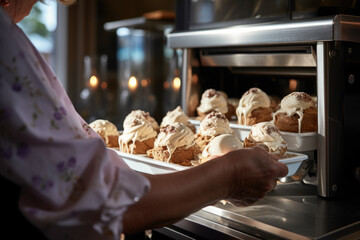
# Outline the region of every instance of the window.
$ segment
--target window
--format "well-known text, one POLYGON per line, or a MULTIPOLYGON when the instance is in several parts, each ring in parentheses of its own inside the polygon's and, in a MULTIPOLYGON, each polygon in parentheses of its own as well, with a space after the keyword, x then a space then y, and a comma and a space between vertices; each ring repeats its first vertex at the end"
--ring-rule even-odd
POLYGON ((67 85, 66 78, 67 80, 67 67, 66 63, 67 53, 67 9, 56 1, 47 0, 43 2, 37 2, 28 16, 19 23, 18 24, 23 30, 30 40, 43 56, 54 71, 59 80, 60 80, 66 89, 67 85))

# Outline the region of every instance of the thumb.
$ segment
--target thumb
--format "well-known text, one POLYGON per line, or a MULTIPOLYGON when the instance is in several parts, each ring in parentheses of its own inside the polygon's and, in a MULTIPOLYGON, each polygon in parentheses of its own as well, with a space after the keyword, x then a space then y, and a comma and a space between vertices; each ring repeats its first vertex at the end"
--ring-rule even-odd
POLYGON ((279 178, 284 177, 288 174, 288 168, 286 164, 280 162, 276 162, 276 163, 278 167, 278 176, 279 178))

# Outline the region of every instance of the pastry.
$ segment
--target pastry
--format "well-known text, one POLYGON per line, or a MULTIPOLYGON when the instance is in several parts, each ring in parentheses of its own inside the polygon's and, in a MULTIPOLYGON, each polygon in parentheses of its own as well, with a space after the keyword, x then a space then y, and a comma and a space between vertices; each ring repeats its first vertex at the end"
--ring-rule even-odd
POLYGON ((281 131, 300 133, 309 132, 317 132, 317 110, 315 102, 311 96, 303 92, 293 92, 286 96, 281 100, 280 109, 275 113, 273 117, 273 121, 276 127, 281 131))
POLYGON ((213 111, 221 112, 223 114, 229 119, 231 119, 231 115, 227 115, 228 111, 228 105, 226 97, 225 97, 223 92, 217 91, 213 89, 207 89, 202 95, 201 99, 200 104, 197 108, 197 112, 199 116, 200 120, 201 120, 208 114, 213 111))
POLYGON ((219 112, 214 111, 206 115, 206 116, 200 123, 198 131, 199 131, 195 136, 195 140, 200 149, 203 150, 208 143, 215 137, 222 134, 235 134, 234 130, 229 126, 229 122, 225 115, 219 112))
POLYGON ((238 108, 236 109, 237 119, 238 123, 242 125, 252 126, 253 125, 260 122, 264 122, 272 120, 272 115, 273 111, 270 105, 270 99, 267 94, 258 88, 251 88, 243 94, 239 102, 238 108))
POLYGON ((162 120, 160 127, 165 127, 163 126, 174 124, 172 123, 178 122, 182 123, 189 127, 195 134, 196 130, 196 126, 189 122, 189 118, 185 113, 179 105, 178 107, 171 111, 168 111, 166 115, 162 120))
POLYGON ((244 141, 244 147, 260 146, 270 153, 276 155, 281 158, 285 156, 287 149, 287 143, 283 139, 280 132, 272 122, 261 122, 253 125, 249 134, 244 141))
POLYGON ((153 127, 155 131, 157 131, 159 130, 159 126, 156 120, 147 112, 140 110, 132 110, 125 118, 123 123, 124 129, 126 124, 127 126, 128 122, 128 121, 132 121, 133 118, 141 119, 149 123, 153 127))
POLYGON ((115 148, 119 147, 118 142, 119 133, 117 127, 111 122, 107 120, 99 119, 97 119, 89 124, 89 127, 99 134, 104 141, 107 147, 115 148))
POLYGON ((231 151, 237 150, 243 148, 243 144, 235 135, 231 134, 222 134, 213 138, 204 149, 202 152, 202 157, 201 155, 200 163, 203 163, 209 160, 214 156, 219 156, 227 153, 231 151))
POLYGON ((200 151, 195 143, 194 138, 194 134, 184 123, 176 123, 160 128, 160 131, 156 139, 154 144, 154 148, 147 151, 148 157, 158 160, 162 161, 181 165, 186 166, 191 166, 191 161, 196 160, 200 151))
POLYGON ((154 148, 154 142, 157 135, 157 131, 155 131, 150 123, 145 121, 142 119, 134 118, 129 118, 126 124, 124 124, 124 129, 123 133, 119 138, 119 147, 120 151, 127 153, 136 154, 146 154, 147 150, 154 148))

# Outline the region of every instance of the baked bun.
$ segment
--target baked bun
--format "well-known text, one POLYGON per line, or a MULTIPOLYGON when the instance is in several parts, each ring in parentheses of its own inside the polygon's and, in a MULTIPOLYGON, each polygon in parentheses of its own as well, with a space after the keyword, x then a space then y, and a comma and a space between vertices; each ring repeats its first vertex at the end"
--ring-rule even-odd
POLYGON ((142 110, 132 110, 125 118, 123 124, 123 128, 125 129, 127 125, 132 124, 131 122, 134 118, 138 119, 142 119, 143 121, 147 122, 152 126, 155 131, 157 131, 159 130, 159 126, 156 120, 151 116, 149 112, 146 112, 142 110), (129 122, 130 120, 130 124, 129 122))
POLYGON ((235 132, 231 128, 229 125, 229 122, 225 115, 219 112, 214 111, 210 113, 206 115, 206 116, 200 123, 198 131, 199 131, 195 136, 195 140, 200 149, 203 150, 208 143, 215 137, 222 134, 233 134, 234 136, 235 132))
POLYGON ((136 154, 146 154, 147 150, 154 148, 154 142, 157 135, 157 131, 155 131, 150 123, 146 122, 142 119, 134 118, 129 118, 125 127, 123 133, 119 138, 119 145, 120 151, 127 153, 136 154))
POLYGON ((268 95, 259 88, 251 88, 243 94, 239 102, 238 108, 236 110, 237 120, 239 124, 244 125, 251 126, 255 124, 260 122, 264 122, 272 120, 272 115, 273 111, 270 104, 270 99, 268 95))
POLYGON ((190 119, 189 118, 185 113, 179 105, 178 107, 171 111, 168 111, 164 118, 162 120, 160 127, 164 127, 168 125, 175 124, 173 123, 179 122, 184 124, 192 130, 194 134, 196 131, 196 126, 189 122, 190 119))
POLYGON ((224 95, 224 92, 213 90, 215 89, 207 89, 202 95, 201 99, 200 104, 197 108, 197 112, 199 116, 200 120, 201 120, 208 114, 213 111, 221 112, 223 114, 229 119, 231 119, 231 115, 227 115, 228 111, 228 104, 226 95, 224 95))
POLYGON ((147 151, 147 156, 157 160, 181 165, 186 166, 192 166, 191 161, 197 159, 200 151, 195 143, 194 134, 184 123, 176 123, 160 128, 160 131, 156 139, 154 144, 154 148, 147 151))
POLYGON ((293 92, 283 98, 280 105, 280 109, 275 113, 273 117, 273 121, 276 127, 281 131, 300 133, 311 132, 317 132, 317 110, 316 105, 311 96, 303 92, 293 92))
POLYGON ((119 133, 117 127, 111 122, 107 120, 99 119, 97 119, 89 124, 89 127, 99 134, 104 141, 107 147, 114 148, 115 148, 119 147, 118 142, 119 133))
POLYGON ((253 125, 248 137, 245 138, 244 143, 244 147, 248 147, 259 146, 263 148, 268 152, 276 155, 281 158, 285 156, 287 149, 287 143, 283 139, 280 132, 272 122, 261 122, 253 125))

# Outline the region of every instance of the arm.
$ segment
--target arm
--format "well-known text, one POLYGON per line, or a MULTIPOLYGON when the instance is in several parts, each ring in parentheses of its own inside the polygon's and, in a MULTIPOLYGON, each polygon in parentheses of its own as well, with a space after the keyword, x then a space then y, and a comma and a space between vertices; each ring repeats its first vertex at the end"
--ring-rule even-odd
POLYGON ((255 148, 238 150, 212 160, 206 163, 191 169, 170 174, 156 175, 148 175, 147 177, 151 184, 151 190, 138 202, 128 208, 124 215, 123 224, 125 233, 133 233, 142 229, 149 229, 158 227, 173 223, 202 208, 223 199, 227 199, 239 205, 244 206, 254 203, 264 197, 266 192, 271 191, 276 185, 276 178, 287 175, 287 167, 283 164, 276 161, 277 159, 260 148, 255 148))

